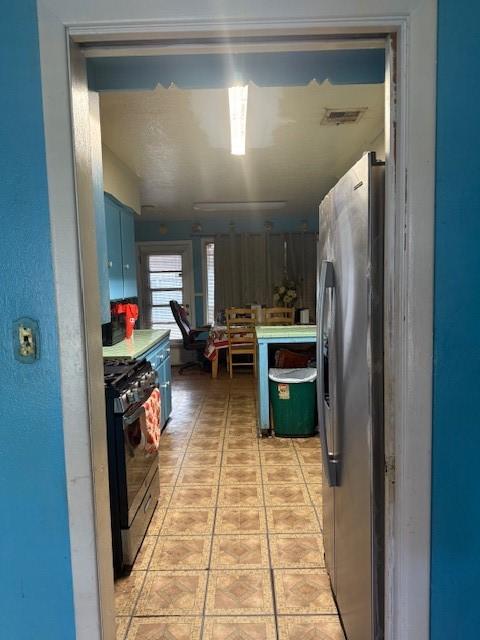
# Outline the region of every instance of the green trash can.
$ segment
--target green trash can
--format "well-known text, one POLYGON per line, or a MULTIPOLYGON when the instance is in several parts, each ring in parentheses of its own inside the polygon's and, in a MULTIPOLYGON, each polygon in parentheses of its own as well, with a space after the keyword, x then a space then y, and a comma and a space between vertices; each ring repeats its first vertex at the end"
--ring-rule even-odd
POLYGON ((317 372, 315 368, 286 369, 271 368, 269 372, 269 389, 275 435, 281 437, 306 437, 314 435, 315 428, 316 402, 316 383, 317 372))

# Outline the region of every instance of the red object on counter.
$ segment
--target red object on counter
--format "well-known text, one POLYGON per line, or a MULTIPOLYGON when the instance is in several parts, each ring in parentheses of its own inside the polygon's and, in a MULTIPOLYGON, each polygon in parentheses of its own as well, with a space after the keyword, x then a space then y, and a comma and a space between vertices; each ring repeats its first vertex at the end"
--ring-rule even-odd
POLYGON ((129 338, 132 336, 135 325, 135 323, 138 318, 138 305, 130 303, 119 303, 114 306, 114 313, 118 315, 119 314, 125 314, 125 337, 129 338))

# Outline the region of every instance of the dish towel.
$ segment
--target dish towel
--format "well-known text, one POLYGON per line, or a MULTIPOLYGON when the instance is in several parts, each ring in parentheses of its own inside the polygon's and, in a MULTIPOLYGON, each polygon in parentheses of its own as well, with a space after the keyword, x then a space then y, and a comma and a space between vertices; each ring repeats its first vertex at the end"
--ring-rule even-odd
POLYGON ((141 420, 141 426, 144 437, 144 450, 147 455, 152 454, 158 451, 161 431, 160 428, 160 410, 161 406, 160 393, 158 388, 154 388, 149 397, 143 405, 145 412, 145 420, 141 420))

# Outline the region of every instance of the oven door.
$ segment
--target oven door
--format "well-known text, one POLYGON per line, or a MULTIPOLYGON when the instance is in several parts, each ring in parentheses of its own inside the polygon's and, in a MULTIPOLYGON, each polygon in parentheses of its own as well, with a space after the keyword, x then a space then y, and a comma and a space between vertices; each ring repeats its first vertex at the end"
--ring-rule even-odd
POLYGON ((147 454, 144 448, 145 442, 144 429, 146 417, 144 405, 137 405, 123 416, 123 430, 125 469, 125 479, 126 485, 124 495, 127 503, 122 511, 124 515, 121 528, 129 527, 143 499, 158 465, 158 453, 152 454, 147 454))

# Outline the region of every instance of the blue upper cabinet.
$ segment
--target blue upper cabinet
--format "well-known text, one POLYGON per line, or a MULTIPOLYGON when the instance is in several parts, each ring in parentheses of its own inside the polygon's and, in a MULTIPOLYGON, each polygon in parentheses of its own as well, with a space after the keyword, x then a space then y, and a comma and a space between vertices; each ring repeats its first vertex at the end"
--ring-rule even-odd
POLYGON ((136 261, 134 226, 134 213, 126 209, 122 208, 120 212, 121 242, 122 240, 122 263, 123 285, 123 294, 124 298, 137 297, 136 261))
POLYGON ((107 257, 109 284, 110 300, 123 299, 123 273, 122 250, 122 244, 120 220, 120 215, 121 209, 116 203, 107 196, 105 196, 105 214, 107 245, 107 257))
POLYGON ((137 297, 136 264, 136 258, 134 228, 134 213, 122 205, 108 194, 105 194, 105 216, 107 247, 107 258, 110 300, 137 297))

